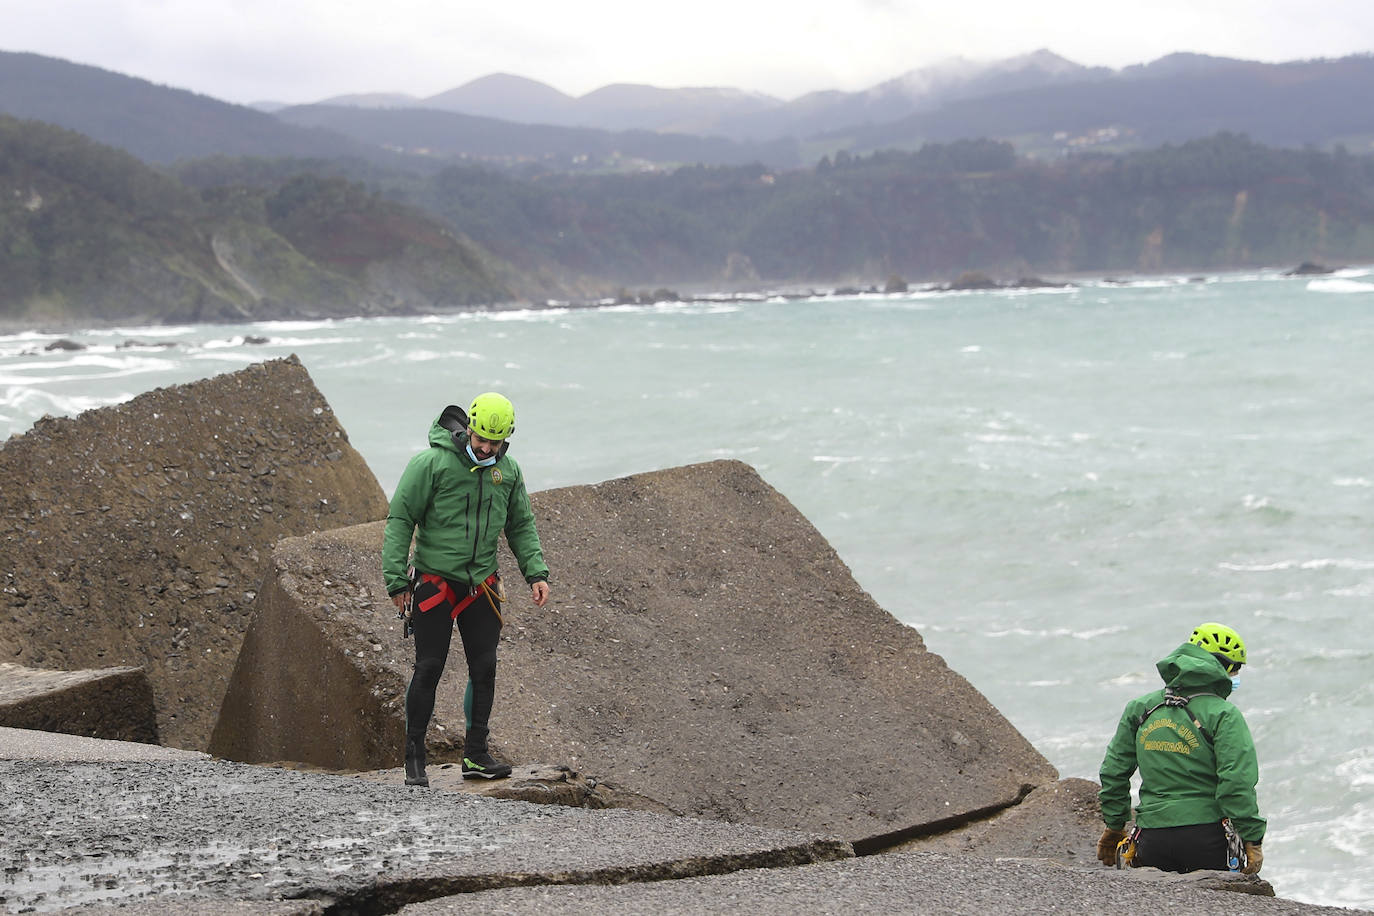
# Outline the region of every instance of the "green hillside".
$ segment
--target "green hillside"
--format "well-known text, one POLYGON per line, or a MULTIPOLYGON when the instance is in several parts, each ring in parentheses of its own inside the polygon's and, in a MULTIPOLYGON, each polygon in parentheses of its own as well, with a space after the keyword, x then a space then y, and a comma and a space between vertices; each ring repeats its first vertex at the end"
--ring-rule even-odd
POLYGON ((355 160, 205 159, 162 172, 80 135, 42 123, 0 118, 0 320, 7 324, 91 321, 205 321, 429 312, 464 306, 557 298, 593 299, 623 287, 707 286, 737 290, 769 286, 878 285, 893 277, 943 283, 972 270, 1000 279, 1087 273, 1193 272, 1300 263, 1374 263, 1374 159, 1347 153, 1269 148, 1231 133, 1133 154, 1080 156, 1047 163, 1019 158, 1008 143, 979 140, 823 160, 814 168, 780 172, 759 166, 695 167, 645 174, 515 176, 472 166, 453 166, 432 174, 397 171, 355 160))
POLYGON ((37 322, 111 321, 178 322, 413 312, 500 301, 544 290, 432 218, 340 178, 298 177, 272 187, 216 187, 202 193, 126 154, 59 127, 0 116, 0 319, 9 325, 37 322))
POLYGON ((1077 157, 1048 164, 1019 159, 1009 144, 974 140, 823 161, 816 168, 777 173, 760 167, 694 168, 647 175, 559 176, 525 182, 471 168, 453 168, 397 191, 509 261, 527 266, 551 260, 567 271, 604 277, 622 284, 728 283, 752 276, 770 284, 879 283, 892 274, 941 281, 973 269, 1012 279, 1029 274, 1209 270, 1295 264, 1301 261, 1374 262, 1374 159, 1344 153, 1266 148, 1240 136, 1224 135, 1129 155, 1077 157))

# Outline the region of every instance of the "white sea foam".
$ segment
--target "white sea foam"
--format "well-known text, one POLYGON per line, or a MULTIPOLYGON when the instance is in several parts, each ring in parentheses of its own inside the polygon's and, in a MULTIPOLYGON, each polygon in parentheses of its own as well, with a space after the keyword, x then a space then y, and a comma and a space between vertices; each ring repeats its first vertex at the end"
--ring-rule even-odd
POLYGON ((1309 560, 1286 560, 1263 564, 1244 564, 1224 562, 1218 564, 1218 568, 1239 572, 1268 572, 1295 569, 1308 570, 1337 569, 1359 571, 1374 569, 1374 561, 1345 558, 1322 558, 1309 560))
POLYGON ((1313 279, 1307 285, 1307 289, 1311 292, 1345 294, 1374 294, 1374 283, 1363 282, 1356 280, 1336 277, 1321 279, 1313 279))
POLYGON ((251 346, 260 347, 297 348, 323 346, 346 346, 354 344, 370 344, 370 342, 358 337, 270 337, 265 344, 252 344, 251 346))
POLYGON ((332 328, 341 322, 337 319, 320 319, 316 320, 276 320, 252 322, 251 327, 265 331, 286 332, 304 332, 332 328))
POLYGON ((13 386, 0 389, 0 406, 14 412, 5 418, 11 424, 10 432, 20 432, 19 417, 27 418, 27 424, 44 415, 70 416, 89 410, 121 403, 134 397, 134 393, 121 391, 111 392, 101 395, 88 394, 64 395, 27 386, 13 386))

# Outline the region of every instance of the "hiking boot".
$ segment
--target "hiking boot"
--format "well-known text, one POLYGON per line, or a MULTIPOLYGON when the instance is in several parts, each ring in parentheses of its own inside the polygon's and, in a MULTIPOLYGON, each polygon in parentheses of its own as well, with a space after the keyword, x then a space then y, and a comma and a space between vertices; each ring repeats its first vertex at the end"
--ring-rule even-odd
POLYGON ((426 748, 423 739, 407 738, 405 746, 405 784, 409 786, 417 786, 428 787, 430 783, 425 771, 426 761, 426 748))
POLYGON ((512 772, 512 766, 496 761, 486 750, 472 752, 464 756, 462 763, 462 777, 466 779, 477 778, 496 779, 509 777, 512 772))

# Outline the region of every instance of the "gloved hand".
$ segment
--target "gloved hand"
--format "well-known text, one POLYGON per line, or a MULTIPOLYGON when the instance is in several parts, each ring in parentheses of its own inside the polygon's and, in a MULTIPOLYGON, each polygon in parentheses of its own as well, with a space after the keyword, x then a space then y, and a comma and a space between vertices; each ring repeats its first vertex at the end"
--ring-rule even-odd
POLYGON ((1116 866, 1117 846, 1127 835, 1124 830, 1107 828, 1103 831, 1097 846, 1097 857, 1105 866, 1116 866))
POLYGON ((1247 862, 1242 872, 1248 875, 1254 875, 1259 873, 1263 862, 1263 854, 1260 844, 1244 841, 1244 848, 1247 862))

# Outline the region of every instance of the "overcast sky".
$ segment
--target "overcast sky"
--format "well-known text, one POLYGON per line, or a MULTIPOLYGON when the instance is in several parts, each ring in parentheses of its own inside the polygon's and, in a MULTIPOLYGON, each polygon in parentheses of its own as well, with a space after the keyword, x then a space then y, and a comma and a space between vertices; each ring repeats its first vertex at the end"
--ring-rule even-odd
POLYGON ((426 97, 498 71, 533 78, 575 96, 616 81, 669 87, 723 86, 762 92, 788 99, 820 89, 857 90, 954 56, 990 61, 1047 48, 1078 63, 1121 68, 1180 50, 1273 62, 1374 51, 1374 0, 829 0, 697 0, 669 4, 622 0, 46 0, 0 0, 0 50, 33 52, 87 64, 240 103, 268 100, 302 104, 345 93, 396 92, 426 97))

